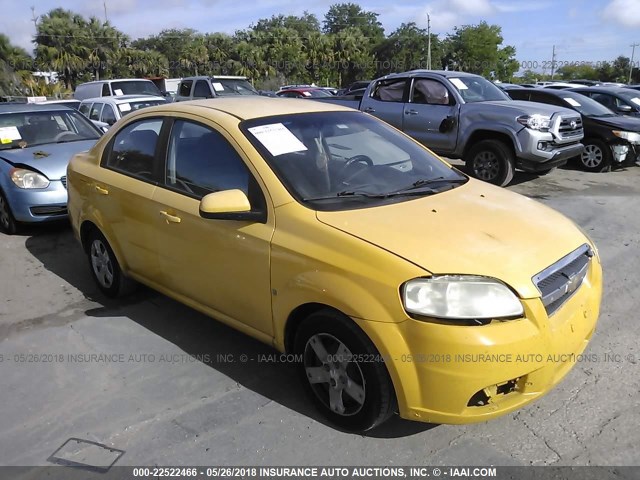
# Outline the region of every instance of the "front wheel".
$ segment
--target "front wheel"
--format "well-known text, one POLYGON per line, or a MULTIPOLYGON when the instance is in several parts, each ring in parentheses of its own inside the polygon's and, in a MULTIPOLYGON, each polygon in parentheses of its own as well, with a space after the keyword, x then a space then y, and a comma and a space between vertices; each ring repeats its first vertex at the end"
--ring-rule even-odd
POLYGON ((324 310, 312 314, 300 326, 295 338, 294 347, 295 353, 301 356, 300 373, 307 393, 320 412, 329 420, 344 430, 358 432, 369 430, 386 421, 394 412, 396 408, 395 394, 391 380, 383 360, 375 347, 362 330, 349 319, 331 310, 324 310))
POLYGON ((91 274, 100 290, 108 297, 113 298, 125 295, 133 290, 135 282, 125 276, 122 272, 117 259, 113 251, 105 237, 97 230, 93 230, 88 239, 88 255, 91 274))
POLYGON ((11 209, 7 200, 3 193, 0 190, 0 228, 5 234, 12 235, 16 233, 18 228, 18 225, 11 211, 11 209))
POLYGON ((610 171, 613 161, 613 156, 610 148, 602 141, 593 139, 589 139, 584 142, 584 150, 580 157, 580 165, 583 170, 591 172, 605 172, 610 171))
POLYGON ((511 148, 503 142, 498 140, 483 140, 471 147, 465 158, 466 167, 470 175, 481 180, 500 186, 505 186, 509 184, 513 178, 515 171, 515 162, 514 155, 511 148))

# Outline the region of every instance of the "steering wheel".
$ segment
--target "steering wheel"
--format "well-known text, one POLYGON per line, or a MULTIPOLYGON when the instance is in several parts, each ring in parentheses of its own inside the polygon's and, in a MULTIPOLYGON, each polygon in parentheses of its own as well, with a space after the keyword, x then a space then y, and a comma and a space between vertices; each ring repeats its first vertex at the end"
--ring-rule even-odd
POLYGON ((79 136, 75 133, 70 131, 64 131, 59 133, 54 137, 53 141, 56 142, 60 141, 62 139, 67 136, 72 136, 76 137, 79 136))
POLYGON ((346 174, 351 166, 358 164, 362 167, 364 166, 373 167, 373 162, 371 158, 366 155, 357 155, 348 159, 343 166, 340 172, 340 176, 342 177, 341 181, 343 184, 347 184, 356 176, 364 171, 364 168, 359 168, 349 175, 346 174))

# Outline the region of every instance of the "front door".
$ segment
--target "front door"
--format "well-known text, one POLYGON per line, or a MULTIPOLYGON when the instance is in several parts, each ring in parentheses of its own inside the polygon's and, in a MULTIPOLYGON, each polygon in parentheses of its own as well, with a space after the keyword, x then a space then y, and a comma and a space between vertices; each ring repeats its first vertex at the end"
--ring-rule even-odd
POLYGON ((270 267, 270 244, 274 230, 273 214, 268 215, 265 223, 245 221, 204 219, 199 214, 200 199, 207 194, 221 190, 239 189, 246 193, 254 211, 267 209, 262 191, 231 138, 224 130, 190 120, 179 119, 174 122, 168 140, 165 180, 152 195, 156 207, 158 253, 161 271, 161 284, 186 300, 212 310, 220 319, 239 323, 268 336, 273 336, 271 308, 270 267))

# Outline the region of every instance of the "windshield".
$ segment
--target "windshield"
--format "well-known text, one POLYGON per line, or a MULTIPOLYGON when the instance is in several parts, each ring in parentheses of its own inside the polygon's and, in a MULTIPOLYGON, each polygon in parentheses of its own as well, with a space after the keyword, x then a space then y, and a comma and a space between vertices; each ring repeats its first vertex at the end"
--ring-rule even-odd
POLYGON ((90 121, 74 110, 70 109, 53 111, 44 111, 40 110, 28 112, 0 114, 0 151, 15 148, 25 148, 38 145, 96 139, 100 137, 99 131, 92 125, 90 121))
POLYGON ((620 91, 619 93, 620 97, 621 97, 632 103, 635 107, 636 109, 640 109, 640 92, 628 90, 629 91, 620 91))
POLYGON ((221 96, 232 95, 258 95, 258 93, 251 84, 251 83, 243 79, 229 79, 211 78, 211 83, 217 95, 221 96))
POLYGON ((560 96, 561 98, 582 115, 589 117, 599 117, 616 115, 613 111, 600 103, 586 96, 578 94, 572 95, 566 93, 560 96))
POLYGON ((299 201, 317 210, 340 210, 365 207, 407 200, 416 196, 432 194, 447 190, 467 181, 466 177, 441 161, 426 149, 381 121, 357 112, 323 112, 279 116, 245 121, 240 125, 245 134, 261 153, 293 196, 299 201))
POLYGON ((321 90, 320 89, 316 90, 307 90, 302 92, 302 94, 306 97, 332 97, 333 95, 329 92, 325 90, 321 90))
POLYGON ((163 99, 156 99, 158 100, 138 101, 134 101, 126 103, 118 104, 118 108, 122 117, 131 112, 138 110, 142 108, 159 105, 167 103, 167 101, 163 99))
POLYGON ((116 81, 111 83, 111 88, 115 96, 126 95, 149 95, 162 96, 161 92, 153 82, 146 80, 130 80, 126 81, 116 81))
POLYGON ((489 81, 481 77, 470 76, 468 77, 463 77, 449 78, 449 80, 454 86, 466 103, 489 101, 511 100, 509 96, 489 81))

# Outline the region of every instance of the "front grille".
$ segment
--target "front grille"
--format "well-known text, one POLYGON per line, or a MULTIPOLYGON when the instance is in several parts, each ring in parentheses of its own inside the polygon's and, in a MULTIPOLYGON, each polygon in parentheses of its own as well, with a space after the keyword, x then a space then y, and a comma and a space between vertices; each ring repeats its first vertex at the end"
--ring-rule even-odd
POLYGON ((61 182, 65 189, 67 188, 67 178, 66 176, 62 176, 61 178, 61 182))
POLYGON ((564 140, 575 138, 579 138, 583 135, 583 131, 582 118, 579 116, 575 117, 562 117, 559 124, 558 129, 559 136, 564 140))
POLYGON ((56 215, 67 215, 67 206, 38 206, 36 207, 31 207, 30 209, 31 213, 35 216, 56 215))
POLYGON ((593 253, 590 247, 585 244, 533 277, 533 281, 539 290, 542 296, 542 301, 549 316, 556 312, 580 287, 587 273, 593 253))

